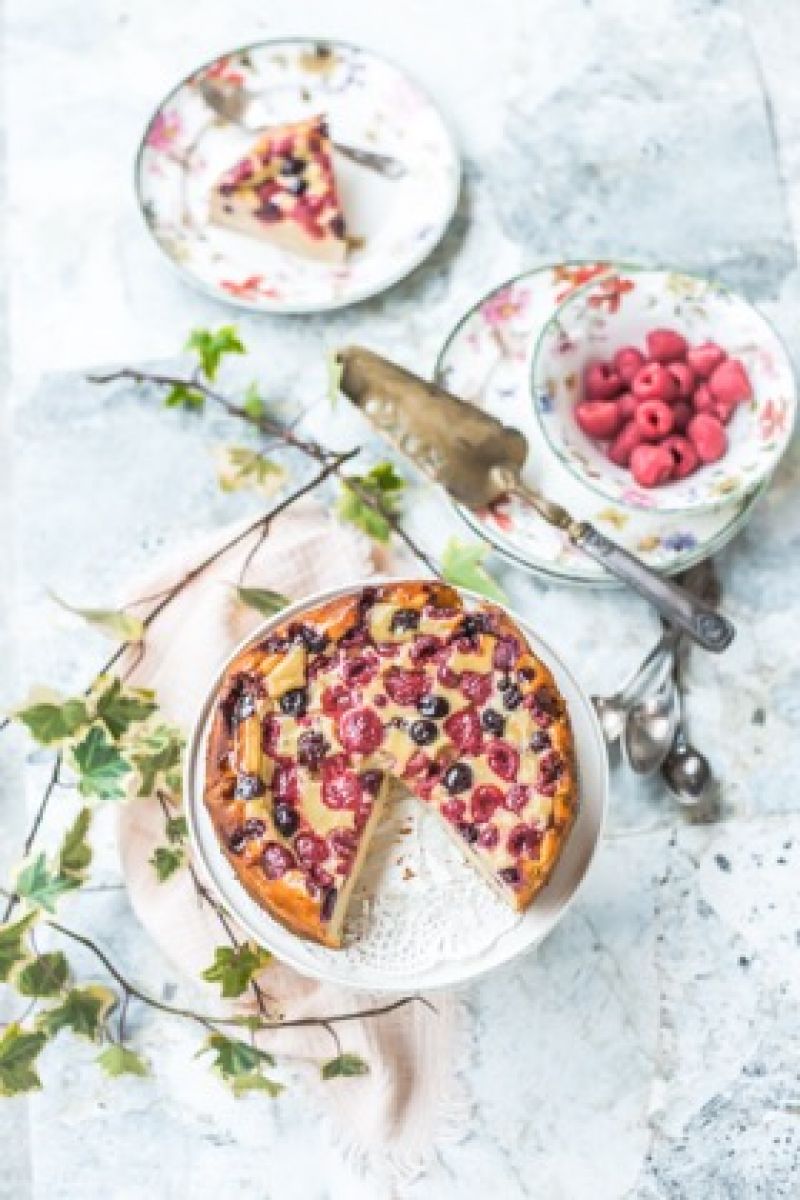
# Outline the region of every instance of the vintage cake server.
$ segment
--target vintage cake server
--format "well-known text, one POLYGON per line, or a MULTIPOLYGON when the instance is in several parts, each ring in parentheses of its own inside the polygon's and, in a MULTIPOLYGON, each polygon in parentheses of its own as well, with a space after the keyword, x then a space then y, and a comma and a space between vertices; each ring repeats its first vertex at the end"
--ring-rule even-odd
POLYGON ((528 456, 528 443, 522 432, 506 426, 488 414, 365 348, 354 346, 339 350, 337 357, 341 370, 340 389, 390 442, 463 505, 476 510, 484 509, 502 496, 514 493, 532 506, 545 520, 563 531, 570 541, 647 599, 666 618, 704 648, 718 652, 727 648, 736 633, 731 621, 675 583, 658 574, 587 522, 574 519, 563 507, 549 501, 521 480, 521 470, 528 456))

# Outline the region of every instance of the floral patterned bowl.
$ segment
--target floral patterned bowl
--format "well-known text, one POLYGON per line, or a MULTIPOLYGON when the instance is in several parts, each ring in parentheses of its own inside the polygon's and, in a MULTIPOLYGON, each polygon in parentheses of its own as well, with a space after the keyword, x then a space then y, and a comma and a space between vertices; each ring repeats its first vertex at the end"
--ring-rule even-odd
POLYGON ((579 478, 597 492, 622 505, 668 512, 690 512, 708 508, 748 492, 773 471, 791 437, 796 405, 796 388, 792 368, 782 343, 764 317, 742 297, 705 278, 668 271, 627 266, 596 278, 569 296, 546 325, 532 351, 531 382, 534 409, 547 442, 561 461, 579 478), (581 431, 574 418, 574 406, 579 399, 584 366, 593 359, 610 358, 621 345, 644 346, 646 332, 661 327, 675 328, 694 344, 712 339, 745 363, 753 388, 753 400, 739 406, 728 426, 729 446, 722 460, 703 467, 685 479, 651 489, 639 488, 628 470, 614 465, 597 445, 581 431))

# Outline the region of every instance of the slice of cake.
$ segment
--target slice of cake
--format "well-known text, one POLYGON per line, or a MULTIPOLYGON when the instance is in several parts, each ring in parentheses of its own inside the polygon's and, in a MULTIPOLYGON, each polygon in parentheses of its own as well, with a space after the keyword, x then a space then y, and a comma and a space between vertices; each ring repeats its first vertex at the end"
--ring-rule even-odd
POLYGON ((210 192, 210 219, 212 223, 271 243, 285 250, 322 261, 335 263, 343 261, 347 252, 346 227, 333 168, 331 143, 325 118, 319 115, 299 122, 272 127, 261 134, 249 153, 221 176, 210 192))
POLYGON ((274 629, 266 638, 240 653, 225 673, 208 744, 205 801, 223 849, 244 887, 267 911, 297 933, 334 947, 341 945, 343 923, 351 893, 393 779, 435 811, 464 853, 510 906, 523 911, 549 879, 576 817, 577 791, 569 717, 552 675, 508 615, 487 603, 467 609, 456 590, 431 580, 389 583, 325 603, 274 629))

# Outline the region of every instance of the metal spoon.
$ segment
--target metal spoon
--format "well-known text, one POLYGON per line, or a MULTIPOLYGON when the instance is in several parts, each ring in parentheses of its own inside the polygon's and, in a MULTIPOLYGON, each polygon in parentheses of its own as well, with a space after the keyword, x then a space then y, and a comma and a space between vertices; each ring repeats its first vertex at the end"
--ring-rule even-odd
POLYGON ((626 719, 623 734, 623 754, 628 765, 634 773, 644 776, 649 776, 656 772, 665 760, 674 742, 680 719, 680 704, 670 668, 669 674, 656 691, 631 707, 626 719))
POLYGON ((661 766, 661 776, 669 792, 683 806, 692 806, 699 804, 707 794, 713 779, 713 774, 707 758, 689 742, 683 724, 683 696, 680 683, 681 657, 676 648, 673 670, 673 681, 678 700, 679 720, 672 745, 661 766))
POLYGON ((654 670, 662 664, 663 656, 671 651, 680 636, 678 631, 670 628, 665 630, 658 642, 653 646, 638 666, 634 669, 615 693, 607 696, 593 695, 591 700, 597 714, 602 731, 608 744, 614 744, 621 736, 629 710, 640 697, 654 670))

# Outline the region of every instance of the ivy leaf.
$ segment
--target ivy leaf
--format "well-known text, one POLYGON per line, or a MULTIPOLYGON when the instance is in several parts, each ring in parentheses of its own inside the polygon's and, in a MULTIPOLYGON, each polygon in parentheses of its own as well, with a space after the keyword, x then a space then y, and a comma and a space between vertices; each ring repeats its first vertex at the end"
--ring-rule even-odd
POLYGON ((229 325, 219 327, 216 331, 199 328, 193 330, 186 344, 185 349, 196 353, 202 370, 210 381, 215 379, 222 358, 228 353, 245 354, 246 350, 239 337, 235 326, 229 325))
POLYGON ((174 844, 181 844, 188 834, 188 828, 186 818, 182 816, 168 818, 165 826, 166 834, 169 841, 174 844))
POLYGON ((245 392, 242 403, 243 410, 252 421, 257 422, 261 420, 266 414, 266 405, 258 390, 258 388, 255 382, 251 382, 245 392))
POLYGON ((272 956, 270 952, 250 942, 244 942, 237 947, 215 947, 214 963, 201 974, 206 981, 220 983, 222 997, 229 998, 241 996, 251 984, 254 976, 271 961, 272 956))
POLYGON ((76 607, 66 602, 52 591, 48 590, 50 598, 63 609, 80 617, 91 627, 115 640, 136 643, 142 641, 145 630, 141 619, 123 610, 112 610, 76 607))
POLYGON ((272 590, 250 587, 237 586, 235 590, 237 598, 242 604, 253 609, 264 616, 272 616, 278 613, 290 603, 289 599, 280 593, 272 590))
POLYGON ((229 493, 241 490, 255 490, 266 496, 271 496, 281 489, 288 477, 286 469, 280 464, 253 449, 239 446, 224 446, 218 450, 218 484, 222 491, 229 493))
MULTIPOLYGON (((401 510, 400 496, 405 488, 405 481, 390 462, 381 462, 365 475, 347 477, 377 502, 390 517, 397 517, 401 510)), ((335 511, 340 520, 355 525, 373 539, 382 543, 388 542, 391 534, 391 528, 386 518, 376 511, 345 483, 337 501, 335 511)))
MULTIPOLYGON (((137 738, 132 748, 132 760, 140 775, 140 781, 137 794, 141 796, 152 796, 160 779, 166 782, 171 772, 181 767, 184 739, 180 730, 174 726, 163 724, 142 732, 137 738)), ((168 791, 180 790, 180 776, 168 782, 168 791), (171 786, 177 782, 178 788, 171 786)))
POLYGON ((65 698, 54 692, 46 692, 41 689, 34 693, 26 704, 10 713, 11 717, 23 723, 37 743, 44 746, 57 746, 73 736, 89 719, 86 703, 80 698, 65 698))
POLYGON ((104 729, 99 726, 92 726, 83 740, 73 750, 74 763, 79 774, 78 787, 81 795, 105 801, 125 798, 124 780, 130 775, 132 768, 130 763, 109 739, 104 729))
POLYGON ((344 1053, 322 1065, 321 1071, 322 1079, 327 1080, 338 1077, 351 1077, 363 1075, 369 1073, 369 1065, 356 1054, 344 1053))
POLYGON ((30 957, 30 953, 23 941, 24 935, 37 919, 39 915, 32 910, 19 920, 13 923, 0 926, 0 981, 7 980, 12 970, 18 963, 23 962, 30 957))
POLYGON ((98 682, 102 688, 108 682, 108 687, 96 699, 96 714, 103 722, 114 740, 119 739, 134 724, 143 722, 157 710, 154 693, 149 690, 124 687, 118 677, 101 677, 98 682))
POLYGON ((212 1066, 224 1079, 228 1080, 255 1072, 262 1062, 274 1067, 275 1061, 272 1055, 238 1039, 229 1038, 222 1034, 216 1033, 209 1036, 197 1056, 210 1051, 216 1055, 212 1066))
POLYGON ((464 587, 499 602, 503 602, 508 598, 482 565, 491 549, 483 543, 464 543, 453 537, 448 542, 444 550, 441 561, 442 574, 445 580, 458 586, 464 587))
POLYGON ((32 906, 44 908, 53 914, 56 910, 56 902, 64 894, 79 887, 80 880, 51 872, 47 864, 45 854, 42 850, 17 876, 15 890, 19 896, 29 901, 32 906))
POLYGON ((0 1095, 10 1096, 41 1088, 41 1082, 32 1065, 48 1040, 43 1032, 27 1032, 15 1021, 7 1027, 0 1039, 0 1095))
POLYGON ((116 1077, 127 1074, 131 1075, 146 1076, 149 1072, 147 1062, 133 1051, 120 1045, 111 1045, 99 1055, 96 1061, 110 1077, 116 1077))
POLYGON ((113 991, 100 985, 91 985, 81 988, 74 988, 70 990, 61 1005, 41 1012, 36 1019, 36 1026, 51 1038, 67 1027, 77 1034, 92 1040, 96 1039, 101 1029, 106 1016, 118 999, 113 991))
POLYGON ((184 864, 184 853, 182 849, 173 849, 169 847, 157 847, 149 860, 157 875, 159 882, 163 883, 170 877, 184 864))
POLYGON ((201 392, 187 384, 181 383, 172 386, 166 394, 164 400, 164 406, 168 408, 180 408, 190 412, 201 412, 205 404, 205 396, 201 392))
POLYGON ((91 812, 89 808, 85 807, 80 810, 73 824, 66 833, 58 854, 57 865, 59 875, 66 876, 73 876, 81 880, 92 859, 92 848, 85 838, 91 822, 91 812))
POLYGON ((14 981, 16 988, 22 995, 39 998, 56 996, 63 990, 69 975, 69 966, 65 956, 61 950, 42 954, 25 965, 16 975, 14 981))
POLYGON ((335 351, 328 354, 326 360, 326 388, 327 396, 331 409, 335 411, 339 399, 344 366, 335 351))
POLYGON ((231 1081, 231 1085, 234 1095, 238 1097, 248 1092, 259 1091, 265 1092, 275 1099, 284 1089, 283 1085, 259 1073, 236 1076, 231 1081))

